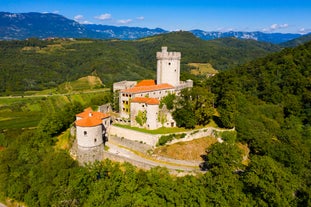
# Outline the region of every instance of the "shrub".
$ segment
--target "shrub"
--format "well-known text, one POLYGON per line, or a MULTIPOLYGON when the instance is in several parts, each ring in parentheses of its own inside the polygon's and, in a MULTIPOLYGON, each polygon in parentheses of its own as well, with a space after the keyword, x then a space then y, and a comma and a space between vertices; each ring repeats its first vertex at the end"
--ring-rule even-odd
POLYGON ((157 144, 157 146, 162 146, 166 144, 167 142, 172 141, 175 137, 177 135, 173 134, 169 134, 171 135, 165 135, 161 136, 157 144))

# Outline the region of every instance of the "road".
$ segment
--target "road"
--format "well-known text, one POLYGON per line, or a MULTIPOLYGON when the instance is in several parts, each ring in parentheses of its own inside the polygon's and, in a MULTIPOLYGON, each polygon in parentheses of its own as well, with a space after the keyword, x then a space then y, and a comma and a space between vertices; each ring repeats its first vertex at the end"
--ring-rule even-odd
MULTIPOLYGON (((143 163, 150 167, 154 167, 159 166, 169 168, 167 169, 175 171, 192 172, 197 172, 201 171, 199 169, 198 162, 190 162, 179 160, 168 159, 162 160, 164 159, 159 159, 156 157, 148 155, 148 153, 145 153, 134 150, 128 146, 124 145, 116 140, 114 139, 110 139, 106 144, 109 148, 108 152, 126 158, 125 162, 126 161, 132 160, 134 165, 136 161, 137 162, 143 163)), ((135 143, 138 144, 139 146, 139 143, 135 143)))
POLYGON ((2 203, 0 203, 0 207, 8 207, 2 203))
POLYGON ((0 99, 15 98, 31 98, 42 97, 59 96, 64 96, 78 94, 97 93, 95 92, 105 92, 110 90, 109 88, 105 88, 103 89, 90 90, 80 91, 76 91, 68 93, 62 94, 56 94, 58 93, 52 94, 39 94, 27 95, 11 96, 0 96, 0 99))

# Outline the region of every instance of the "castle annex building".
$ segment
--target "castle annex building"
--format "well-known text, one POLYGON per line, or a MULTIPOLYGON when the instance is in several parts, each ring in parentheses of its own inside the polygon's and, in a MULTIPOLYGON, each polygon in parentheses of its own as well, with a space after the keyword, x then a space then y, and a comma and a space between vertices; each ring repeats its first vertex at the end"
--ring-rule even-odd
POLYGON ((118 92, 120 117, 126 120, 133 126, 143 127, 149 129, 156 129, 163 126, 168 127, 175 127, 176 123, 173 119, 169 111, 164 108, 159 107, 161 99, 169 94, 175 93, 176 95, 181 90, 185 88, 189 88, 193 86, 192 80, 188 80, 184 82, 180 81, 180 66, 181 52, 168 52, 166 47, 162 47, 162 51, 157 53, 157 80, 143 80, 138 83, 131 81, 124 81, 113 84, 113 90, 118 92))
POLYGON ((90 108, 86 108, 82 113, 76 114, 76 123, 75 121, 76 129, 76 134, 78 147, 83 149, 84 148, 90 148, 99 146, 103 144, 107 137, 107 131, 110 125, 110 115, 100 112, 94 111, 90 108))

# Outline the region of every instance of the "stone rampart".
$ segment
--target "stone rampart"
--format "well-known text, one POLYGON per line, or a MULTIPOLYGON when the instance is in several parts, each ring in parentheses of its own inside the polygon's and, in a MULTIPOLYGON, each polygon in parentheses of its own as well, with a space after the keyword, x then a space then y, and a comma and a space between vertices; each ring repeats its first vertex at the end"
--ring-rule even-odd
MULTIPOLYGON (((160 134, 156 135, 145 133, 140 132, 133 130, 127 129, 120 127, 115 126, 111 126, 110 133, 110 135, 115 136, 117 137, 139 142, 155 147, 160 137, 163 136, 170 135, 168 134, 160 134)), ((175 133, 173 134, 185 134, 184 138, 179 139, 175 139, 168 143, 166 144, 173 144, 179 142, 184 142, 205 137, 209 137, 209 136, 217 138, 219 138, 215 136, 215 132, 230 131, 236 130, 234 129, 220 129, 212 127, 206 127, 208 128, 203 128, 201 129, 183 132, 175 133)))
POLYGON ((197 129, 199 130, 194 130, 186 132, 176 133, 174 134, 186 134, 184 138, 179 139, 175 139, 168 143, 167 143, 168 145, 177 143, 178 142, 184 142, 205 137, 212 137, 219 138, 215 136, 215 132, 232 131, 235 129, 219 129, 212 127, 206 127, 208 128, 197 129))
POLYGON ((140 132, 133 130, 127 129, 120 127, 115 126, 111 126, 110 131, 110 135, 115 136, 122 138, 128 139, 134 141, 141 142, 147 144, 151 146, 156 146, 157 143, 159 139, 159 135, 154 135, 146 133, 140 132))

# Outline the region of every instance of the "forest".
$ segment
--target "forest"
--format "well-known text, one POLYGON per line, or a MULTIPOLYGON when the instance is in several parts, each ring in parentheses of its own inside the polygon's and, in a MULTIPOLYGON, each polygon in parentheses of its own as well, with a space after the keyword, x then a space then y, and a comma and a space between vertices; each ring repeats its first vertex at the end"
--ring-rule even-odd
POLYGON ((67 81, 72 81, 90 74, 95 73, 99 76, 107 88, 114 82, 125 80, 138 80, 155 78, 156 62, 156 52, 161 50, 162 46, 167 45, 170 51, 180 51, 182 54, 182 66, 184 72, 188 70, 187 64, 191 62, 205 63, 208 62, 212 64, 214 68, 221 70, 226 69, 232 66, 243 63, 258 57, 262 57, 271 52, 279 51, 281 47, 267 43, 262 43, 252 40, 240 40, 232 38, 223 39, 208 41, 201 40, 188 32, 175 32, 133 41, 109 40, 101 40, 79 39, 75 40, 67 39, 56 39, 48 40, 30 39, 26 41, 0 41, 0 54, 1 58, 0 69, 2 75, 0 77, 0 95, 24 94, 23 92, 31 90, 42 90, 55 87, 58 85, 67 81))
MULTIPOLYGON (((44 116, 35 130, 11 131, 0 134, 0 141, 10 136, 10 141, 0 149, 0 200, 7 198, 23 203, 28 206, 281 206, 311 206, 311 73, 311 41, 298 47, 285 49, 239 65, 233 65, 211 78, 194 82, 198 86, 214 96, 214 103, 219 113, 219 125, 225 128, 236 128, 236 136, 227 138, 225 142, 212 145, 205 156, 205 165, 207 170, 197 175, 178 177, 170 175, 167 169, 158 167, 145 172, 127 163, 121 164, 107 160, 80 167, 69 155, 67 151, 55 147, 56 137, 71 125, 77 112, 83 109, 83 105, 74 102, 66 104, 63 109, 44 116), (247 144, 250 151, 248 165, 243 164, 237 143, 247 144)), ((180 108, 181 111, 193 110, 193 108, 180 108)), ((121 52, 134 52, 126 49, 121 52)), ((105 102, 111 101, 107 96, 105 102)))

